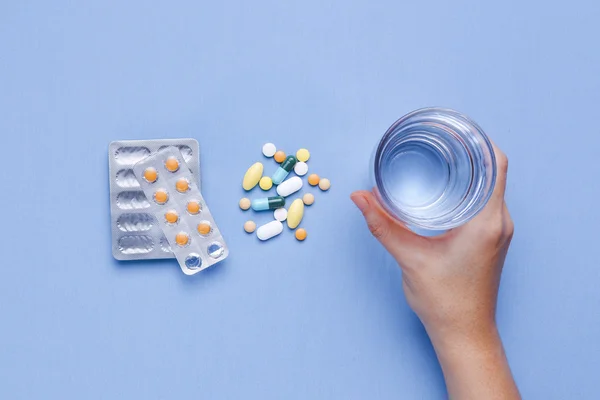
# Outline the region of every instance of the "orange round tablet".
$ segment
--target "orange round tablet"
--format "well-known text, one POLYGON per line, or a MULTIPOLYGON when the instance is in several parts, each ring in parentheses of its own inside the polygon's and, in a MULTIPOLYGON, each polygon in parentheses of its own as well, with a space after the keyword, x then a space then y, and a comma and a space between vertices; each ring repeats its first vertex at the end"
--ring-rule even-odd
POLYGON ((168 193, 163 189, 158 189, 154 194, 154 201, 159 204, 165 204, 168 200, 168 193))
POLYGON ((189 236, 188 234, 184 232, 181 232, 176 235, 175 240, 177 244, 177 245, 182 247, 188 245, 189 241, 189 236))
POLYGON ((155 168, 150 167, 146 169, 143 174, 145 180, 150 183, 154 183, 157 180, 158 176, 157 172, 155 168))
POLYGON ((200 204, 198 201, 194 200, 187 202, 187 210, 190 214, 194 215, 199 213, 201 208, 200 204))
POLYGON ((177 223, 179 218, 177 212, 174 210, 169 210, 169 211, 165 213, 165 218, 166 222, 170 224, 174 224, 177 223))
POLYGON ((208 235, 211 231, 211 226, 209 222, 206 221, 199 223, 197 226, 198 233, 202 235, 208 235))
POLYGON ((277 151, 274 155, 274 158, 276 162, 281 163, 286 159, 286 155, 285 152, 281 151, 277 151))
POLYGON ((295 235, 295 236, 297 240, 302 241, 306 239, 307 235, 306 229, 300 228, 296 230, 295 235))
POLYGON ((189 189, 189 182, 186 178, 182 178, 176 181, 176 188, 178 192, 183 193, 188 191, 189 189))
POLYGON ((312 174, 308 177, 308 181, 311 186, 315 186, 319 184, 320 179, 318 175, 316 174, 312 174))
POLYGON ((183 232, 179 232, 176 236, 175 234, 175 243, 177 243, 177 245, 183 247, 183 246, 187 246, 190 241, 190 237, 187 233, 183 232))
POLYGON ((165 162, 165 167, 168 171, 172 172, 176 172, 179 168, 179 164, 178 160, 174 157, 169 157, 165 162))

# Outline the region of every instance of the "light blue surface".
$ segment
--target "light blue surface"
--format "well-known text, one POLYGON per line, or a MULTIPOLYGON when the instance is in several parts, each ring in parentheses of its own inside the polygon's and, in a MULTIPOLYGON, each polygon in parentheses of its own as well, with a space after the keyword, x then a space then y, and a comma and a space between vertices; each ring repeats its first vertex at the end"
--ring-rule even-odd
MULTIPOLYGON (((424 330, 403 299, 400 273, 370 234, 348 197, 352 190, 367 187, 367 161, 377 138, 403 113, 428 105, 450 106, 473 117, 511 158, 507 200, 517 227, 501 286, 498 310, 500 328, 516 379, 526 399, 596 399, 600 397, 600 258, 597 229, 600 222, 597 118, 600 104, 599 2, 329 1, 103 2, 3 1, 0 5, 0 133, 2 137, 3 226, 0 289, 0 399, 117 399, 437 399, 446 396, 442 376, 424 330), (132 263, 114 261, 111 257, 106 150, 110 140, 192 136, 200 141, 204 193, 232 252, 225 264, 191 278, 184 275, 173 260, 132 263), (261 157, 261 145, 269 140, 289 152, 303 146, 311 149, 310 169, 332 180, 330 193, 315 192, 316 202, 306 213, 307 242, 299 244, 288 230, 267 244, 243 233, 242 224, 249 216, 238 209, 243 172, 261 157)), ((252 215, 259 222, 267 222, 270 213, 252 215)), ((267 161, 266 175, 275 170, 267 161)))

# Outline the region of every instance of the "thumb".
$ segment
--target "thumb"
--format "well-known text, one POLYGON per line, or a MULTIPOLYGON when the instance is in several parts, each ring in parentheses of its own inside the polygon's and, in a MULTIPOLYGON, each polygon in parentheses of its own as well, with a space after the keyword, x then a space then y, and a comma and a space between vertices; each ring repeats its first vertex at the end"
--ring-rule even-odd
POLYGON ((418 241, 419 236, 412 232, 396 221, 384 211, 372 193, 368 191, 358 191, 351 194, 351 199, 362 213, 373 236, 378 239, 387 250, 398 260, 402 255, 408 246, 416 245, 418 241))

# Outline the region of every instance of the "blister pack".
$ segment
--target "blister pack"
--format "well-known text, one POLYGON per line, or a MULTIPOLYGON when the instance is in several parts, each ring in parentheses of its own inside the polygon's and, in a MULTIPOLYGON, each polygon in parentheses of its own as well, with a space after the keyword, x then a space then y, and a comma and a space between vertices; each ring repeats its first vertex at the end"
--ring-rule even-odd
POLYGON ((196 139, 168 139, 115 141, 109 144, 109 170, 112 246, 112 253, 115 259, 122 260, 136 260, 174 258, 172 251, 156 219, 150 210, 151 202, 147 199, 138 182, 133 172, 134 164, 156 152, 169 146, 176 146, 193 174, 193 178, 200 188, 199 147, 196 139))
POLYGON ((194 274, 228 257, 228 249, 221 234, 199 189, 194 181, 194 177, 187 165, 181 152, 175 147, 171 146, 161 150, 150 156, 143 159, 134 165, 133 172, 150 203, 149 211, 153 213, 184 273, 188 275, 194 274))

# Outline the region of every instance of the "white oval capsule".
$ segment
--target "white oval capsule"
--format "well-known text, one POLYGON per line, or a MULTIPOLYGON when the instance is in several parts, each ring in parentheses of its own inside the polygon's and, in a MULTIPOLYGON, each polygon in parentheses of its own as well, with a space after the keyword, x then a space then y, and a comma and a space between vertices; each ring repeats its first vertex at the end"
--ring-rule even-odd
POLYGON ((271 238, 280 234, 283 230, 283 225, 279 220, 275 220, 261 226, 256 230, 257 236, 261 241, 267 240, 271 238))
POLYGON ((285 197, 290 195, 296 192, 302 188, 303 182, 301 178, 296 176, 282 182, 277 188, 277 193, 281 196, 285 197))

